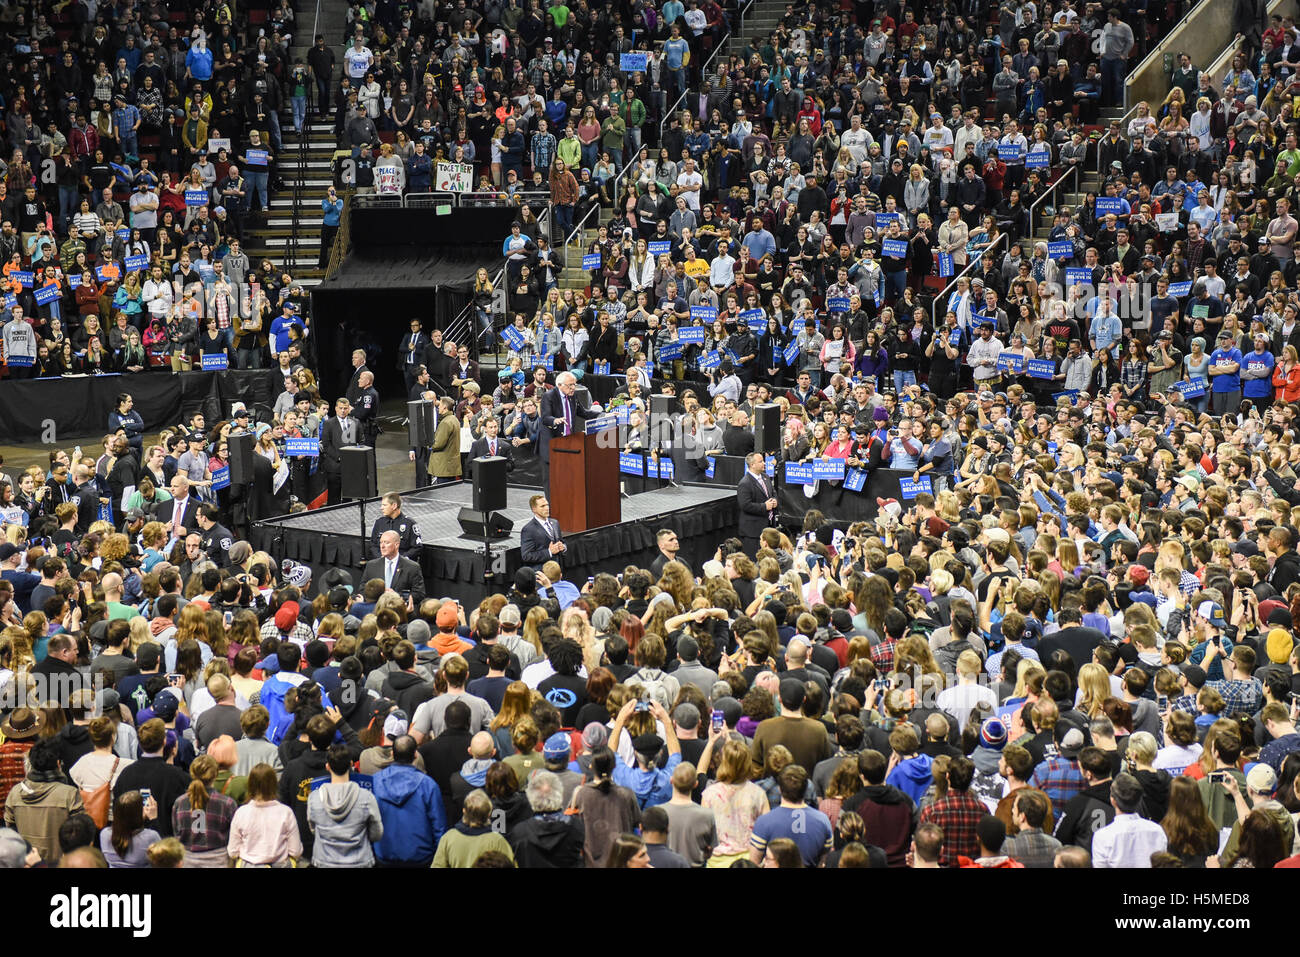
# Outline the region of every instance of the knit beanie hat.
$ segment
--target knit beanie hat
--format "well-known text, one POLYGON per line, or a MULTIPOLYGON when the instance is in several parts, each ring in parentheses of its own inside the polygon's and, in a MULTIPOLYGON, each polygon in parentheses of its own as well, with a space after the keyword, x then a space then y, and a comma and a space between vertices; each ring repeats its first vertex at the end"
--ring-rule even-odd
POLYGON ((1290 656, 1294 643, 1290 632, 1282 628, 1273 628, 1268 633, 1266 639, 1266 651, 1270 662, 1278 664, 1286 663, 1290 656))
POLYGON ((1007 731, 1003 722, 996 718, 990 718, 983 723, 980 730, 979 745, 984 748, 997 751, 1001 751, 1007 743, 1007 731))

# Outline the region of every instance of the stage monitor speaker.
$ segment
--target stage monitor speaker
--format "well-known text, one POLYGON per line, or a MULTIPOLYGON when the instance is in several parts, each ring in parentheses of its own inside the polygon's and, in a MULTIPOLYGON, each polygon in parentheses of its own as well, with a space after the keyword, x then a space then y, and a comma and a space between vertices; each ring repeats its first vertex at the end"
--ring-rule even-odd
POLYGON ((341 497, 351 499, 364 499, 376 497, 376 470, 375 449, 370 446, 346 446, 340 449, 341 459, 341 497))
POLYGON ((581 385, 577 385, 575 389, 574 397, 579 406, 584 408, 590 406, 592 401, 592 397, 589 389, 581 385))
POLYGON ((473 460, 471 472, 473 477, 472 500, 473 511, 490 512, 505 509, 507 499, 507 460, 501 456, 482 456, 473 460))
POLYGON ((464 536, 477 540, 494 540, 507 537, 513 528, 513 521, 500 512, 463 508, 458 512, 458 521, 464 536))
POLYGON ((773 403, 759 405, 754 407, 755 451, 761 452, 765 454, 774 454, 780 451, 781 447, 780 422, 780 407, 773 403))
POLYGON ((228 446, 229 454, 229 478, 231 486, 247 486, 253 482, 253 472, 254 436, 250 433, 237 433, 229 436, 228 446))
POLYGON ((432 446, 434 433, 434 403, 429 400, 417 400, 408 402, 408 430, 410 447, 421 449, 432 446))

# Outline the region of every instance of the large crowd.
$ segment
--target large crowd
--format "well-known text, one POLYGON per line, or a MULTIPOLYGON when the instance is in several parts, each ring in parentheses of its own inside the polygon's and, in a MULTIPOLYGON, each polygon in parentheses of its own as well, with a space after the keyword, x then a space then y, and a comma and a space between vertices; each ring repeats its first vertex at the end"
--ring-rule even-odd
POLYGON ((594 100, 605 159, 579 134, 577 223, 583 197, 618 204, 616 218, 593 235, 590 292, 560 293, 549 241, 524 214, 503 247, 511 311, 507 368, 487 389, 470 344, 412 330, 403 347, 408 390, 443 392, 433 478, 462 475, 461 455, 536 445, 535 406, 560 374, 622 373, 632 438, 651 390, 672 395, 676 442, 747 458, 740 528, 703 562, 662 529, 655 559, 568 582, 562 547, 475 605, 423 578, 418 525, 387 494, 364 575, 311 569, 252 548, 236 491, 220 488, 223 441, 253 431, 263 480, 287 507, 312 466, 287 454, 286 437, 372 435, 377 392, 361 352, 349 393, 332 411, 314 389, 309 329, 300 323, 277 350, 273 411, 238 408, 213 428, 192 419, 151 444, 126 392, 111 416, 102 456, 54 451, 48 466, 0 477, 0 712, 1 847, 7 866, 214 867, 1300 867, 1300 644, 1296 414, 1300 392, 1293 205, 1300 166, 1292 109, 1294 23, 1243 24, 1240 61, 1220 85, 1180 62, 1166 101, 1097 130, 1098 110, 1116 105, 1125 68, 1180 12, 1059 3, 972 4, 969 13, 791 7, 779 30, 718 61, 716 77, 678 76, 719 36, 711 5, 639 5, 626 43, 606 12, 510 3, 470 14, 462 3, 407 22, 394 6, 357 7, 347 68, 374 67, 373 50, 442 48, 430 85, 447 116, 468 88, 504 109, 504 136, 528 133, 522 166, 503 148, 500 173, 560 184, 541 114, 502 95, 508 84, 573 109, 594 100), (789 464, 837 458, 863 474, 887 466, 913 478, 868 521, 842 521, 830 503, 782 526, 771 490, 789 464), (615 52, 649 51, 651 108, 698 79, 704 90, 613 194, 583 185, 648 145, 614 124, 615 52), (1054 204, 1051 242, 1035 242, 1027 208, 1069 165, 1097 163, 1104 185, 1077 210, 1054 204), (775 402, 784 438, 771 479, 755 451, 751 414, 775 402), (932 296, 973 261, 946 302, 932 296), (583 70, 570 90, 553 77, 583 70))

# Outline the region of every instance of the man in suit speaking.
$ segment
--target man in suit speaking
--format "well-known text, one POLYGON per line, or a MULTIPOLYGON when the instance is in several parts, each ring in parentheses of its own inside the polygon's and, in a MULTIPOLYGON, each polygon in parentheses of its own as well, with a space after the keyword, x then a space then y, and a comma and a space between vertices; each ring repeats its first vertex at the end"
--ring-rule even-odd
POLYGON ((544 489, 549 496, 550 442, 552 438, 566 436, 583 429, 582 422, 598 416, 589 407, 583 408, 575 397, 577 379, 572 373, 564 372, 557 376, 555 389, 546 392, 541 401, 539 439, 540 453, 543 464, 544 489))
POLYGON ((568 549, 561 538, 561 532, 558 522, 550 517, 550 508, 548 498, 543 495, 533 495, 528 501, 534 517, 522 527, 520 532, 521 544, 521 559, 524 564, 539 567, 548 561, 555 560, 568 549))
POLYGON ((380 536, 379 545, 381 557, 367 562, 363 569, 362 580, 363 584, 375 578, 382 580, 386 586, 402 596, 411 610, 418 608, 425 596, 425 584, 420 566, 415 561, 400 556, 400 536, 396 531, 388 530, 380 536))
POLYGON ((765 476, 765 459, 762 453, 752 453, 746 457, 747 470, 737 486, 737 495, 740 514, 739 523, 739 532, 746 554, 751 556, 757 553, 760 535, 764 529, 776 525, 778 504, 771 481, 765 476))

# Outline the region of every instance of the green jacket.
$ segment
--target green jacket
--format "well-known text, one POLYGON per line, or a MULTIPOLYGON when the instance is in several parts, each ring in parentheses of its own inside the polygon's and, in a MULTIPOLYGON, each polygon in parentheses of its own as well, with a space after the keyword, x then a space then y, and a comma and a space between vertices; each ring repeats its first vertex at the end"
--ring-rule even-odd
POLYGON ((511 847, 503 835, 488 828, 469 828, 462 822, 448 830, 439 841, 432 868, 470 868, 481 855, 488 851, 498 851, 513 861, 514 857, 511 847))
POLYGON ((619 115, 624 121, 628 129, 639 129, 644 123, 646 119, 646 109, 644 104, 639 98, 633 97, 624 101, 619 110, 619 115))
POLYGON ((621 150, 626 133, 626 124, 620 116, 610 115, 602 125, 602 146, 608 149, 617 149, 621 150))
POLYGON ((580 168, 582 142, 576 136, 566 137, 560 140, 557 146, 557 156, 570 168, 580 168))

